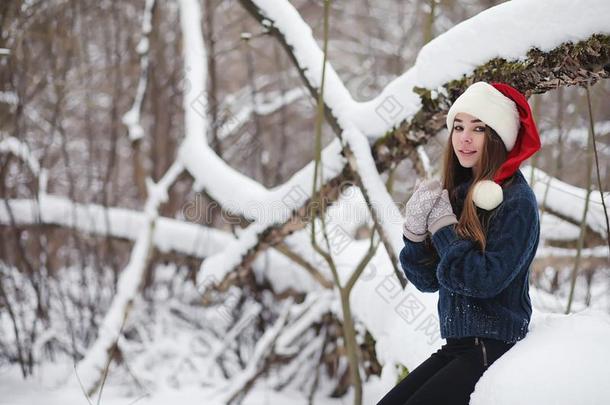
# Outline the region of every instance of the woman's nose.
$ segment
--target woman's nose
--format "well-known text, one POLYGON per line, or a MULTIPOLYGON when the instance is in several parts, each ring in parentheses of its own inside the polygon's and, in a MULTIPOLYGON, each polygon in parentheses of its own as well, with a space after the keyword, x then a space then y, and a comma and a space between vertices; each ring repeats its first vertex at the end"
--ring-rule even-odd
POLYGON ((472 141, 472 135, 467 131, 463 131, 461 135, 461 138, 462 142, 471 143, 472 141))

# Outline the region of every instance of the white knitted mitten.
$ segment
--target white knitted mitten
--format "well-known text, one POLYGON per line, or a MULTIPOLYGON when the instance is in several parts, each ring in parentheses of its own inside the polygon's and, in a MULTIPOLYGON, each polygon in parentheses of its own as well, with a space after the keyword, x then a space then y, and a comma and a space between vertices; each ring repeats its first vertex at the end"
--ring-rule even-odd
POLYGON ((427 217, 442 191, 442 187, 439 181, 434 179, 416 183, 416 189, 406 205, 405 210, 406 219, 403 225, 403 233, 407 239, 416 242, 420 242, 426 239, 427 231, 427 217))
POLYGON ((457 218, 453 211, 447 190, 443 189, 435 204, 433 206, 428 217, 427 228, 432 235, 441 228, 451 224, 458 223, 457 218))

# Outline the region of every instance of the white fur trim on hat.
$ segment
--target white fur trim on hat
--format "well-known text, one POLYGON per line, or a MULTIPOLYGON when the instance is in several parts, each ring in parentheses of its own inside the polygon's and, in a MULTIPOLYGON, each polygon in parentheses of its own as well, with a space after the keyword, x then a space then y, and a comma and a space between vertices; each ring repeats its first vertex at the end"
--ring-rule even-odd
POLYGON ((509 153, 514 146, 517 137, 520 124, 519 114, 515 102, 511 99, 503 94, 489 83, 483 82, 476 82, 467 88, 464 93, 457 98, 449 110, 446 122, 448 130, 452 130, 454 120, 457 113, 461 112, 469 114, 479 119, 496 131, 502 140, 506 147, 509 153))
POLYGON ((476 206, 489 211, 495 208, 503 202, 503 189, 496 182, 489 180, 481 180, 474 185, 473 194, 473 201, 476 206))

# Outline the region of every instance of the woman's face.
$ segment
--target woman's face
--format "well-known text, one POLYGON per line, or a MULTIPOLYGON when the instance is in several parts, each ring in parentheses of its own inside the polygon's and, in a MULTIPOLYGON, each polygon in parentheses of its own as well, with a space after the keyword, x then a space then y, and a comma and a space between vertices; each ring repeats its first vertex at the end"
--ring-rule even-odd
POLYGON ((474 167, 479 160, 483 149, 485 138, 485 131, 486 125, 476 117, 465 113, 458 113, 455 117, 453 125, 452 144, 454 151, 460 163, 463 167, 470 168, 474 167))

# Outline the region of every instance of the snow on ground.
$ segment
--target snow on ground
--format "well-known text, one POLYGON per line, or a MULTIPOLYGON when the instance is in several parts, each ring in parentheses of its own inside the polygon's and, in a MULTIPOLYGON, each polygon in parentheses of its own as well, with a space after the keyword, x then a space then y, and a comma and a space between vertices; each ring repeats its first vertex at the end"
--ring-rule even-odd
MULTIPOLYGON (((44 380, 40 378, 25 381, 17 374, 14 370, 0 374, 0 405, 29 405, 43 403, 47 405, 87 405, 87 399, 78 387, 78 382, 74 379, 69 387, 57 389, 45 384, 44 380)), ((121 387, 108 386, 104 389, 100 405, 165 405, 173 403, 183 405, 224 405, 223 403, 208 398, 215 392, 216 387, 208 387, 194 385, 177 389, 166 387, 152 393, 145 390, 140 391, 136 390, 128 396, 121 387)), ((245 399, 242 405, 266 405, 285 404, 304 405, 308 403, 306 397, 298 391, 288 391, 276 392, 269 388, 255 388, 245 399)), ((315 403, 321 405, 336 405, 350 404, 350 400, 346 398, 337 399, 325 398, 317 398, 315 403)), ((97 403, 97 397, 93 397, 90 402, 97 403)))
MULTIPOLYGON (((473 405, 491 404, 582 405, 603 405, 608 403, 610 392, 608 365, 610 361, 610 315, 592 308, 577 313, 566 315, 534 311, 529 334, 489 368, 477 384, 471 399, 473 405)), ((86 404, 87 400, 81 392, 78 381, 69 364, 58 365, 45 364, 34 377, 24 381, 19 374, 16 367, 0 369, 0 405, 28 405, 39 403, 50 405, 86 404), (67 376, 65 385, 57 384, 67 376)), ((192 382, 175 387, 167 383, 151 389, 113 380, 104 389, 101 405, 127 405, 136 403, 142 405, 165 405, 169 403, 219 405, 223 403, 214 399, 222 385, 204 379, 201 374, 192 376, 192 382)), ((245 398, 244 405, 259 405, 287 403, 294 404, 307 404, 304 393, 289 389, 277 393, 263 383, 257 385, 245 398)), ((394 383, 383 378, 372 377, 364 384, 364 404, 374 404, 394 383)), ((351 404, 353 397, 349 394, 339 400, 318 396, 315 403, 320 405, 351 404)), ((172 372, 168 366, 164 373, 172 372)), ((175 364, 168 360, 167 365, 175 364)))
MULTIPOLYGON (((601 399, 610 398, 610 394, 600 380, 609 374, 603 368, 610 360, 610 316, 601 297, 608 292, 607 278, 603 275, 593 280, 593 308, 587 309, 583 302, 585 287, 582 277, 577 284, 573 315, 563 315, 568 283, 563 282, 560 291, 552 295, 532 286, 530 290, 534 310, 529 334, 508 353, 490 367, 473 395, 473 404, 606 404, 601 399), (501 392, 503 400, 496 398, 501 392)), ((191 403, 221 404, 219 395, 228 383, 213 365, 212 354, 217 352, 212 333, 185 322, 175 314, 194 310, 193 316, 203 325, 219 327, 222 316, 210 310, 187 306, 193 293, 170 266, 157 269, 158 276, 153 303, 138 299, 135 304, 132 322, 145 324, 135 328, 143 338, 143 343, 121 340, 120 345, 125 352, 129 373, 123 365, 113 363, 101 403, 113 405, 143 404, 158 405, 175 401, 187 405, 191 403), (149 311, 153 311, 153 319, 144 318, 149 311), (171 290, 179 299, 169 300, 171 290)), ((370 377, 364 386, 365 404, 373 404, 396 383, 396 364, 406 365, 411 371, 445 342, 438 337, 436 314, 437 294, 422 294, 411 288, 398 292, 398 283, 387 281, 387 254, 377 254, 356 285, 352 299, 353 311, 359 319, 357 326, 365 326, 376 338, 377 357, 385 364, 381 377, 370 377), (413 316, 413 304, 423 312, 417 317, 413 316)), ((3 365, 0 369, 0 405, 15 405, 40 403, 69 405, 87 403, 70 360, 56 358, 56 364, 42 364, 33 378, 23 381, 16 367, 3 365)), ((244 404, 306 404, 306 394, 291 386, 280 392, 274 392, 272 382, 280 371, 270 371, 267 378, 263 378, 246 397, 244 404)), ((352 268, 349 258, 360 257, 359 247, 366 245, 366 239, 350 244, 340 256, 338 264, 344 280, 352 268)), ((330 399, 323 395, 332 389, 332 381, 321 381, 322 390, 314 403, 323 405, 352 404, 351 394, 339 399, 330 399)), ((278 341, 279 345, 288 347, 298 325, 294 323, 278 341)), ((328 290, 312 300, 316 305, 324 300, 328 290)), ((330 309, 340 317, 340 311, 330 299, 330 309)))

